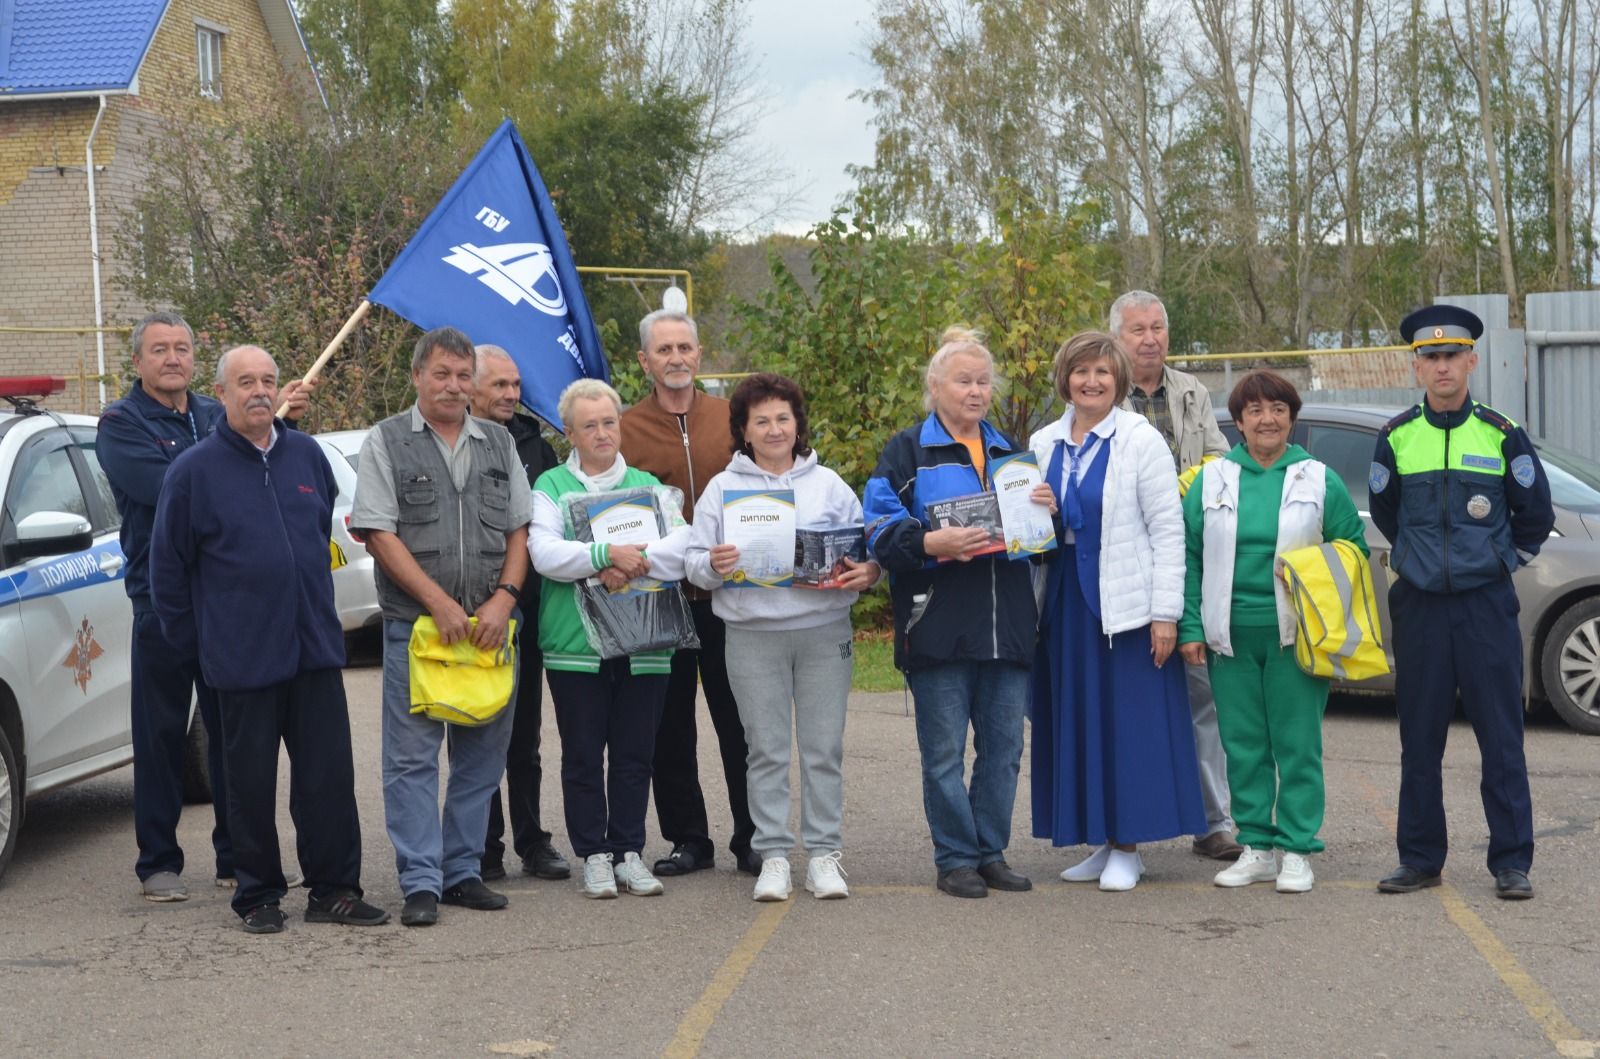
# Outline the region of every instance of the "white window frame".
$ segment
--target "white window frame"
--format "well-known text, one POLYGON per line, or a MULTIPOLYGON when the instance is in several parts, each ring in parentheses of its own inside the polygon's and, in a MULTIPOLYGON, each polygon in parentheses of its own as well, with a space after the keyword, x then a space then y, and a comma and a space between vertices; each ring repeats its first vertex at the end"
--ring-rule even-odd
POLYGON ((223 97, 222 70, 223 42, 229 31, 224 27, 205 20, 196 19, 197 70, 200 96, 219 102, 223 97))

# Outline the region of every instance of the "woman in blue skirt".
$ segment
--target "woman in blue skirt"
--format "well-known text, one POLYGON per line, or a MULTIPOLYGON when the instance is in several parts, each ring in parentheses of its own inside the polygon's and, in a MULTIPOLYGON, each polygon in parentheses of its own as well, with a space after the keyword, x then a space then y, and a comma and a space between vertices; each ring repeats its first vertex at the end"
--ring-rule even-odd
POLYGON ((1061 873, 1066 882, 1099 881, 1101 890, 1132 890, 1144 870, 1136 845, 1206 830, 1183 666, 1174 656, 1177 620, 1182 616, 1185 563, 1182 514, 1171 453, 1160 433, 1139 414, 1119 408, 1131 385, 1128 357, 1110 335, 1088 331, 1071 338, 1057 354, 1053 370, 1056 393, 1069 405, 1061 419, 1038 432, 1029 441, 1058 500, 1061 545, 1046 567, 1047 586, 1033 676, 1032 792, 1034 835, 1060 846, 1087 844, 1097 847, 1086 859, 1061 873))

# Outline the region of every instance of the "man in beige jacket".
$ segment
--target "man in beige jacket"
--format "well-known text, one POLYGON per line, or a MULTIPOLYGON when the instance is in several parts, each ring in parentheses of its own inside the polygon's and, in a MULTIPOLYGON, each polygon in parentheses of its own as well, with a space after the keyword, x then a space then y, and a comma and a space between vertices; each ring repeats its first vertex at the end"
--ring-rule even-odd
MULTIPOLYGON (((1178 474, 1208 457, 1224 455, 1230 447, 1219 429, 1208 390, 1195 376, 1166 366, 1169 338, 1166 309, 1157 295, 1134 289, 1116 298, 1109 312, 1109 330, 1120 341, 1132 365, 1132 386, 1123 407, 1144 415, 1167 440, 1178 474)), ((1234 860, 1242 850, 1233 837, 1225 754, 1222 746, 1208 672, 1204 666, 1186 666, 1186 672, 1208 831, 1193 841, 1195 854, 1221 860, 1234 860)))

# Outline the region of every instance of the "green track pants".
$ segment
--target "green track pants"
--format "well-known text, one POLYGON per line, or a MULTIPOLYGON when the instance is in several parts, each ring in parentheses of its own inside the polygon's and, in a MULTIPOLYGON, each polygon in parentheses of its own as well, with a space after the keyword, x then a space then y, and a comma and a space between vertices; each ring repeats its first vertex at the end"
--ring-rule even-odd
POLYGON ((1329 681, 1305 675, 1295 663, 1292 647, 1281 647, 1276 627, 1235 626, 1231 627, 1232 658, 1208 652, 1219 729, 1226 757, 1233 816, 1239 827, 1238 841, 1258 849, 1276 849, 1303 854, 1320 853, 1325 847, 1317 836, 1324 819, 1325 793, 1322 763, 1322 722, 1329 690, 1329 681))

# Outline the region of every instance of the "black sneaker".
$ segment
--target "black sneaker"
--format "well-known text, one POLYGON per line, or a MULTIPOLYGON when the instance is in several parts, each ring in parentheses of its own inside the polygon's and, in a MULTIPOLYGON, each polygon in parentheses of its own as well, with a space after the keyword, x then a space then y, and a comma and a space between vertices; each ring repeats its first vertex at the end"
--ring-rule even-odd
POLYGON ((506 878, 506 871, 502 861, 486 861, 481 862, 480 869, 480 878, 484 880, 499 880, 506 878))
POLYGON ((477 910, 497 910, 505 908, 508 904, 508 898, 504 895, 491 890, 479 879, 471 878, 445 890, 440 899, 441 903, 477 910))
POLYGON ((277 933, 284 931, 286 918, 277 903, 262 905, 248 911, 242 918, 243 929, 248 933, 259 934, 277 933))
POLYGON ((437 896, 430 891, 418 891, 406 896, 401 916, 401 925, 408 927, 419 927, 435 925, 438 921, 437 896))
POLYGON ((656 860, 653 866, 653 874, 665 877, 679 876, 713 868, 715 863, 714 854, 701 855, 694 847, 687 843, 676 843, 667 857, 656 860))
POLYGON ((339 890, 325 898, 319 899, 314 895, 309 898, 304 916, 306 923, 334 923, 357 926, 375 926, 387 923, 391 917, 389 912, 363 901, 358 893, 352 890, 339 890))
MULTIPOLYGON (((537 845, 523 861, 522 870, 523 874, 549 880, 564 880, 570 878, 571 870, 568 862, 548 839, 537 845)), ((486 874, 481 877, 487 881, 490 877, 486 874)))

